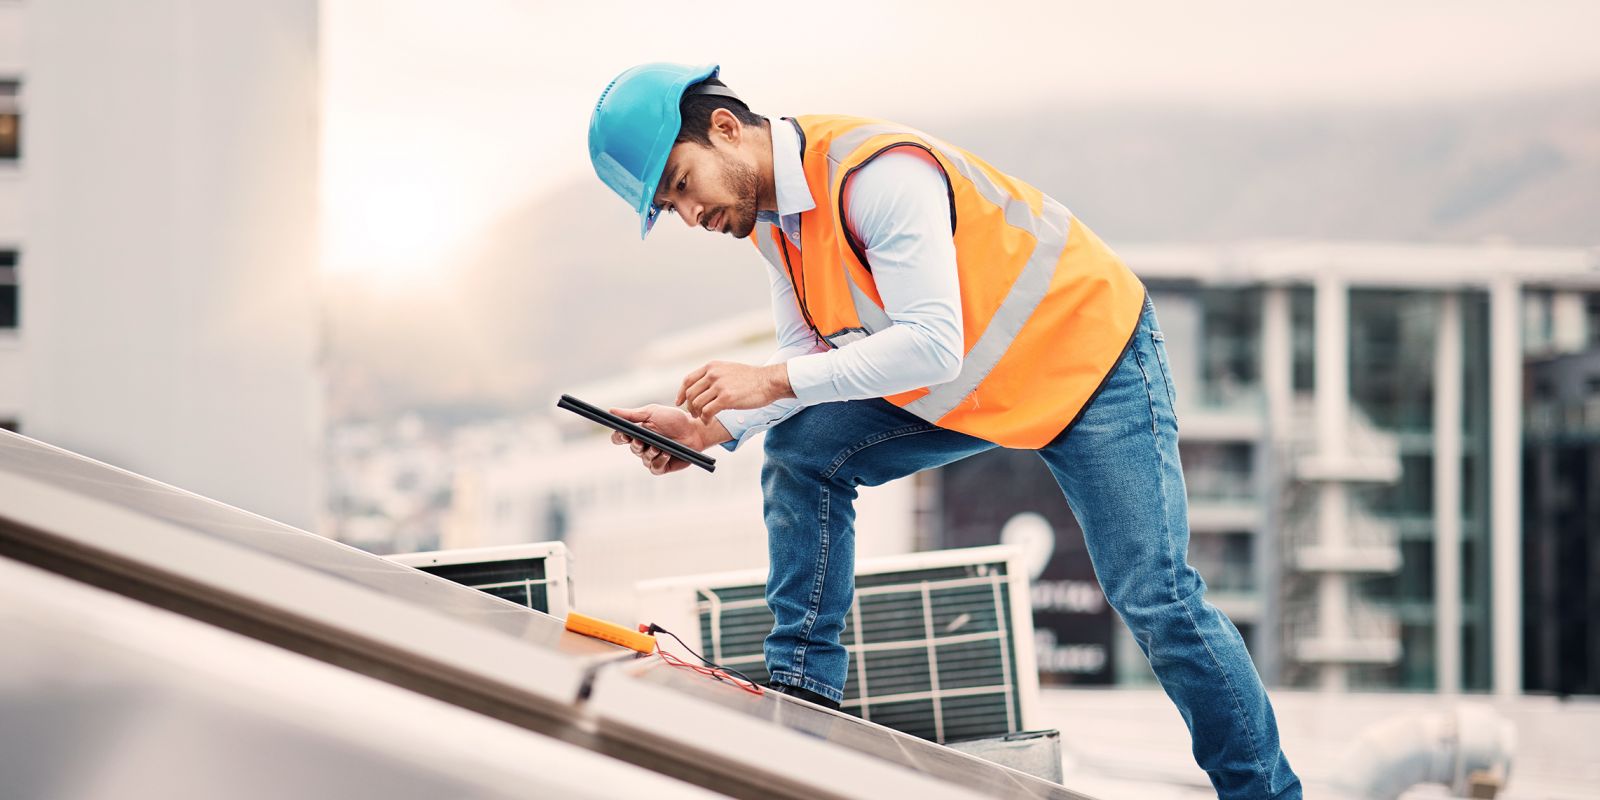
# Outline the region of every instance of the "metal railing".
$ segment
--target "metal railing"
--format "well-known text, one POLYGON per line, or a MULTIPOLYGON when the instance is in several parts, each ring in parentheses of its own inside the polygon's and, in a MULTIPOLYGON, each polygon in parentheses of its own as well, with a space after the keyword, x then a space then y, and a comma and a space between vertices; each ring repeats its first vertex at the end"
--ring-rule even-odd
POLYGON ((1396 611, 1360 598, 1351 598, 1341 617, 1345 627, 1341 634, 1322 630, 1319 604, 1304 602, 1295 603, 1287 608, 1284 617, 1287 651, 1298 661, 1365 663, 1393 663, 1399 656, 1400 624, 1396 611))

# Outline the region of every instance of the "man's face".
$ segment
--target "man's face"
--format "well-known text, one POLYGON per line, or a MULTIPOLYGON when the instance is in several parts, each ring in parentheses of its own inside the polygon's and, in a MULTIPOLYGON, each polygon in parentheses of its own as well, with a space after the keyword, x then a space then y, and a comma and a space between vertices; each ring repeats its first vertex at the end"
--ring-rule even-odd
POLYGON ((710 148, 689 140, 676 144, 670 153, 655 199, 659 206, 680 216, 687 225, 744 238, 751 234, 756 223, 759 183, 756 168, 745 160, 736 140, 730 142, 724 133, 713 127, 710 148))

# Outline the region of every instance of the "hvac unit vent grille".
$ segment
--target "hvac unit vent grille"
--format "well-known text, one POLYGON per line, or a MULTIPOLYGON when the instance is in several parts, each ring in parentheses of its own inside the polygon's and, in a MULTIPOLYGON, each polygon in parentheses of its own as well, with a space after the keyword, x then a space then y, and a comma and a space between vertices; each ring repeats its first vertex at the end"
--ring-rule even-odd
POLYGON ((565 545, 556 541, 533 544, 411 553, 389 556, 391 560, 481 591, 540 612, 559 617, 566 616, 570 606, 569 557, 565 545))
MULTIPOLYGON (((1017 732, 1022 721, 1022 706, 1017 673, 1017 648, 1011 628, 1011 600, 1005 562, 858 575, 856 598, 840 640, 851 656, 842 710, 874 722, 940 743, 1017 732)), ((696 589, 701 638, 714 662, 736 668, 758 681, 767 679, 762 642, 775 623, 764 599, 763 584, 696 589)))
POLYGON ((417 567, 424 571, 545 613, 550 611, 545 564, 545 558, 526 558, 513 560, 417 567))

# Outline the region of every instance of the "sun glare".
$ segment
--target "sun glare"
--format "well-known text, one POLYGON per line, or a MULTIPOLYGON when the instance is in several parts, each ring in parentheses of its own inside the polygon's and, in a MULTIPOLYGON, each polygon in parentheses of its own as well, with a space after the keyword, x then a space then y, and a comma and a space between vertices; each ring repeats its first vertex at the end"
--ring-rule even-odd
POLYGON ((330 273, 346 275, 361 274, 380 281, 413 280, 442 272, 452 253, 465 243, 471 223, 455 204, 442 200, 439 193, 418 185, 395 185, 371 185, 330 198, 324 217, 324 267, 330 273))

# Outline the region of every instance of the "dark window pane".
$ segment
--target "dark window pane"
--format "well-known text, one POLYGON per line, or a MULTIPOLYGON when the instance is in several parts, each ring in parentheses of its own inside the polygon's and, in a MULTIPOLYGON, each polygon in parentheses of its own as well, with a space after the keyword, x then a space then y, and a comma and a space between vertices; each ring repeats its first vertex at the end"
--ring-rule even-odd
POLYGON ((0 160, 17 160, 20 155, 21 113, 20 102, 20 84, 15 81, 0 81, 0 160))
POLYGON ((1203 405, 1223 405, 1249 394, 1259 386, 1261 294, 1259 289, 1208 288, 1201 291, 1199 297, 1203 317, 1201 331, 1201 377, 1203 405))
POLYGON ((1180 457, 1191 499, 1217 501, 1243 501, 1256 499, 1257 490, 1253 466, 1253 445, 1247 442, 1219 443, 1197 441, 1180 444, 1180 457))
POLYGON ((1213 591, 1239 593, 1252 591, 1256 588, 1252 547, 1254 538, 1249 532, 1229 532, 1225 533, 1197 533, 1192 536, 1189 551, 1189 562, 1200 574, 1213 591))

